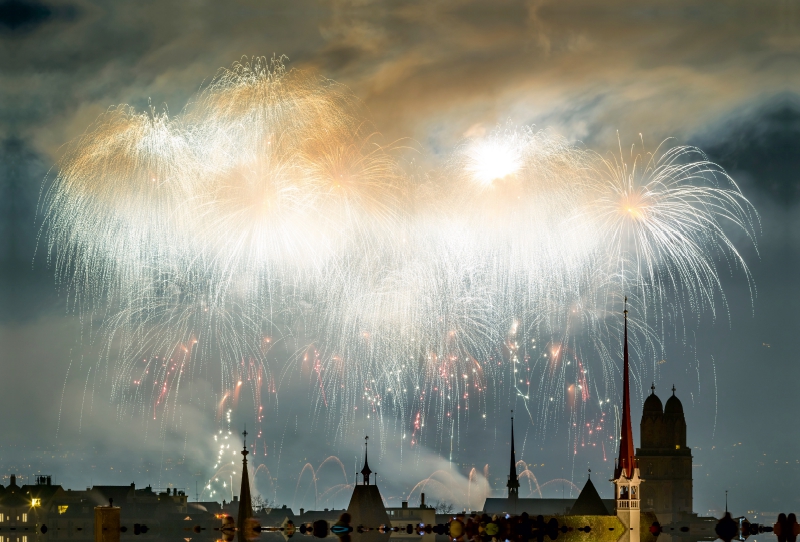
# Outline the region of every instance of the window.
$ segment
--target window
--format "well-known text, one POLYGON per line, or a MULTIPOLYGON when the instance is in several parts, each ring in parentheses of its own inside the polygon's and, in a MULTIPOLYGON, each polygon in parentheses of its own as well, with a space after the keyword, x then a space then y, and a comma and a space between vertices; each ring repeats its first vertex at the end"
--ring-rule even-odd
POLYGON ((27 522, 28 520, 28 515, 27 513, 23 513, 22 516, 22 522, 27 522))
POLYGON ((680 445, 678 444, 676 444, 675 447, 676 450, 679 450, 680 449, 680 445))
MULTIPOLYGON (((58 509, 59 514, 63 514, 67 511, 68 507, 68 505, 60 505, 59 504, 58 509)), ((1 540, 0 542, 2 542, 1 540)))
POLYGON ((31 502, 31 506, 40 506, 41 504, 41 498, 32 498, 31 502))
MULTIPOLYGON (((0 513, 0 522, 3 522, 5 518, 4 519, 4 514, 2 513, 0 513)), ((1 540, 0 538, 0 542, 3 542, 2 538, 1 540)))

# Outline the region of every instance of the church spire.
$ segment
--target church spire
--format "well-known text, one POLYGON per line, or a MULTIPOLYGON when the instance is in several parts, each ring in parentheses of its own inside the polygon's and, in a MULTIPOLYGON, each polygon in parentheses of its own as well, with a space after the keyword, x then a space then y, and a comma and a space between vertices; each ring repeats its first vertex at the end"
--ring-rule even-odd
POLYGON ((369 485, 369 479, 372 472, 369 467, 368 462, 368 436, 365 436, 365 459, 364 466, 361 471, 363 478, 363 485, 369 485))
POLYGON ((246 521, 253 516, 247 460, 246 456, 249 454, 246 444, 246 438, 247 434, 246 427, 243 433, 244 440, 242 453, 243 457, 243 464, 241 480, 240 495, 238 514, 238 526, 241 540, 244 533, 246 521))
POLYGON ((633 470, 635 466, 634 444, 632 434, 630 406, 629 373, 628 327, 627 324, 627 297, 625 297, 624 320, 624 343, 623 354, 624 360, 623 395, 623 409, 620 434, 619 456, 615 476, 617 479, 621 475, 623 468, 628 479, 633 477, 633 470))
POLYGON ((512 409, 511 426, 511 441, 510 464, 510 468, 507 485, 509 498, 516 498, 518 495, 518 489, 520 485, 517 476, 516 470, 515 447, 514 438, 513 411, 512 409))

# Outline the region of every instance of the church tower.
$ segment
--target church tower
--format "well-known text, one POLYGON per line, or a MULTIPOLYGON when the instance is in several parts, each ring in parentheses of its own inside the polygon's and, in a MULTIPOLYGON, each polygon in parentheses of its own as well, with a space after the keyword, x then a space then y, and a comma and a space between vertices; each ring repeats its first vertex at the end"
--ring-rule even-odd
POLYGON ((242 454, 243 456, 243 463, 240 492, 240 496, 237 521, 238 529, 238 539, 241 540, 248 538, 247 525, 249 519, 253 517, 252 503, 251 498, 247 459, 248 451, 246 445, 246 438, 247 434, 246 428, 243 433, 244 439, 242 454))
POLYGON ((675 387, 663 410, 661 401, 655 393, 655 385, 644 404, 641 425, 641 442, 636 455, 640 467, 649 480, 641 495, 643 509, 655 512, 661 525, 679 521, 683 515, 692 514, 693 503, 692 494, 692 459, 691 450, 686 444, 686 424, 681 402, 675 395, 675 387))
MULTIPOLYGON (((354 489, 347 510, 351 517, 351 524, 354 529, 362 528, 376 530, 382 526, 392 526, 377 485, 370 482, 373 472, 368 465, 368 435, 365 439, 365 448, 364 465, 361 471, 362 479, 361 485, 354 479, 354 489)), ((388 541, 388 532, 385 537, 388 541)))
POLYGON ((624 542, 640 542, 640 485, 643 481, 640 476, 634 453, 630 409, 629 370, 628 338, 627 327, 627 298, 625 298, 624 321, 624 336, 623 357, 624 365, 622 419, 621 423, 619 455, 615 469, 613 483, 615 487, 615 503, 616 515, 627 528, 627 532, 620 540, 624 542))
POLYGON ((512 415, 511 420, 511 443, 510 464, 510 468, 507 485, 508 493, 508 503, 512 513, 517 513, 518 493, 520 486, 516 471, 515 447, 514 438, 514 419, 512 415))

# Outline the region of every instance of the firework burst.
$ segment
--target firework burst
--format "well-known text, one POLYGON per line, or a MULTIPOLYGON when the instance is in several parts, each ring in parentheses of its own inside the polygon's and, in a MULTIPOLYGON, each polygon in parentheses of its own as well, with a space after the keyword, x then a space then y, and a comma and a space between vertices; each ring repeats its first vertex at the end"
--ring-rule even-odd
POLYGON ((406 173, 394 147, 381 145, 358 100, 342 85, 298 71, 287 71, 279 60, 254 59, 221 71, 179 117, 118 107, 110 111, 69 147, 43 199, 47 244, 59 278, 79 311, 101 317, 103 357, 114 368, 112 392, 124 412, 132 406, 156 418, 176 417, 182 383, 201 375, 216 383, 214 410, 238 399, 240 385, 251 389, 257 422, 263 420, 265 403, 276 393, 275 373, 301 366, 318 387, 318 411, 345 425, 363 414, 380 430, 399 429, 413 447, 432 429, 429 443, 455 438, 458 425, 487 411, 497 397, 514 397, 545 427, 561 412, 594 435, 607 420, 586 408, 613 396, 618 328, 607 316, 627 292, 641 316, 634 331, 640 352, 657 350, 667 318, 712 309, 722 294, 715 262, 747 268, 728 234, 734 227, 755 241, 757 215, 729 176, 694 147, 677 147, 649 154, 600 156, 547 132, 507 124, 483 138, 463 141, 441 168, 420 177, 406 173), (277 343, 290 353, 288 363, 272 352, 277 343))

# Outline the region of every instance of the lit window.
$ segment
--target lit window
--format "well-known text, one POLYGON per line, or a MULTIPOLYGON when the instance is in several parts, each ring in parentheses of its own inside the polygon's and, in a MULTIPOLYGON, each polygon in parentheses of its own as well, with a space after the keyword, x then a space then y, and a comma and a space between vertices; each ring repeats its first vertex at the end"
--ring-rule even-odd
POLYGON ((27 522, 28 520, 28 515, 27 513, 23 513, 22 516, 22 522, 27 522))
MULTIPOLYGON (((0 522, 3 522, 5 518, 4 519, 4 514, 2 513, 0 513, 0 522)), ((2 542, 2 540, 0 540, 0 542, 2 542)))
MULTIPOLYGON (((58 509, 59 514, 63 514, 67 511, 68 507, 68 505, 60 505, 59 504, 58 509)), ((2 542, 1 540, 0 542, 2 542)))
POLYGON ((680 445, 678 444, 676 444, 675 447, 676 450, 679 450, 680 449, 680 445))
POLYGON ((32 498, 31 502, 31 506, 40 506, 41 504, 41 498, 32 498))

